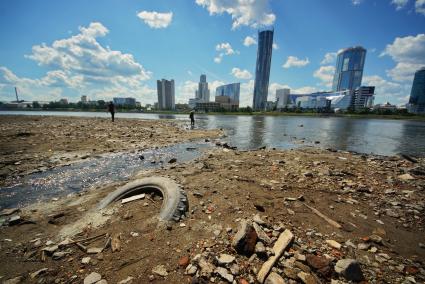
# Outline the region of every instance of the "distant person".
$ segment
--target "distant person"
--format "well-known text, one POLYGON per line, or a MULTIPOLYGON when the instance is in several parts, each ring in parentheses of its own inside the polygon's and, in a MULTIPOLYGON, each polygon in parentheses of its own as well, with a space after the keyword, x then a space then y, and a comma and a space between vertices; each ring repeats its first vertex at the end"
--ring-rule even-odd
POLYGON ((195 124, 194 113, 196 112, 193 110, 191 110, 189 115, 191 122, 191 127, 193 128, 195 124))
POLYGON ((115 108, 115 106, 113 102, 111 100, 108 105, 108 110, 111 114, 112 122, 114 122, 115 108))

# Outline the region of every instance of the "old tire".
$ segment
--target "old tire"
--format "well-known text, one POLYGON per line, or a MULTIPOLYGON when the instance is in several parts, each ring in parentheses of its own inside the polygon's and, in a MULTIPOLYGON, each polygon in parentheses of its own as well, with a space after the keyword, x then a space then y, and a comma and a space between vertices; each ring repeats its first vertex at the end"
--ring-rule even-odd
POLYGON ((140 179, 128 183, 107 195, 98 205, 98 209, 102 209, 114 202, 130 196, 146 192, 157 191, 161 192, 163 199, 159 219, 163 221, 167 221, 171 220, 178 221, 185 216, 185 214, 188 210, 189 206, 187 196, 183 189, 181 189, 179 185, 170 179, 162 177, 151 177, 140 179))

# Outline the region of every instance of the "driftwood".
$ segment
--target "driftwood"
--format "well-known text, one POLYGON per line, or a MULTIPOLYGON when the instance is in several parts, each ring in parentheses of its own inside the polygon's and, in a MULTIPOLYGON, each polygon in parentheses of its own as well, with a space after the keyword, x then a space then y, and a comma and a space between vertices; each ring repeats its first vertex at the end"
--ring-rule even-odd
POLYGON ((343 228, 342 227, 340 224, 333 220, 328 217, 316 209, 312 207, 307 205, 308 204, 303 203, 304 205, 305 206, 311 210, 317 215, 323 219, 331 225, 339 229, 343 228))

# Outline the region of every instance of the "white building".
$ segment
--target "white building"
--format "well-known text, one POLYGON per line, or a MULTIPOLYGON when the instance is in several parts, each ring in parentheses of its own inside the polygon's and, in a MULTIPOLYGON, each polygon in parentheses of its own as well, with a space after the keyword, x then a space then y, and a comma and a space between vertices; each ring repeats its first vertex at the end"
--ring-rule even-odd
POLYGON ((175 95, 174 80, 169 80, 163 79, 161 80, 157 80, 157 85, 158 105, 158 109, 163 110, 174 110, 175 108, 175 95))

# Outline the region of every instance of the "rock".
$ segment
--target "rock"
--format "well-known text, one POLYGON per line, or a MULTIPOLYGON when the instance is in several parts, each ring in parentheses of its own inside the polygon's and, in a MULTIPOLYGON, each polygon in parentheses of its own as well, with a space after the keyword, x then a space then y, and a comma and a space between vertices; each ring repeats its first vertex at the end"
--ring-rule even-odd
POLYGON ((357 247, 359 250, 368 250, 370 248, 371 244, 367 243, 359 243, 357 247))
POLYGON ((264 283, 265 284, 286 284, 285 280, 278 274, 274 272, 271 272, 266 279, 264 283))
POLYGON ((226 265, 232 263, 235 259, 235 257, 231 255, 225 254, 220 254, 220 257, 218 258, 217 259, 218 264, 224 266, 222 265, 226 265))
POLYGON ((128 276, 127 278, 118 282, 117 284, 129 284, 133 283, 134 277, 128 276))
POLYGON ((262 226, 266 225, 266 222, 262 220, 260 216, 258 215, 260 214, 255 214, 253 217, 253 221, 259 225, 263 225, 262 226))
POLYGON ((58 260, 67 255, 70 254, 69 252, 65 251, 61 251, 53 253, 52 258, 52 259, 57 260, 58 260))
POLYGON ((158 265, 156 266, 152 269, 152 273, 156 274, 160 276, 164 277, 168 276, 168 273, 166 267, 163 265, 158 265))
POLYGON ((186 268, 190 261, 189 257, 188 256, 184 256, 180 258, 178 262, 178 265, 181 267, 186 268))
POLYGON ((198 263, 201 270, 201 275, 204 276, 208 276, 208 277, 214 272, 215 268, 215 266, 207 261, 205 258, 201 257, 198 263))
POLYGON ((232 245, 239 254, 250 256, 254 253, 257 239, 257 234, 251 223, 245 220, 242 220, 239 226, 238 231, 234 237, 233 240, 232 245))
POLYGON ((108 284, 107 280, 103 279, 97 282, 95 283, 98 284, 108 284))
POLYGON ((121 250, 121 242, 120 237, 121 239, 121 234, 117 234, 119 235, 114 235, 112 238, 111 242, 111 246, 112 252, 116 252, 121 250))
POLYGON ((289 267, 285 267, 283 272, 285 275, 287 277, 291 279, 296 280, 297 278, 297 270, 293 268, 289 267))
POLYGON ((233 275, 239 275, 240 273, 240 269, 239 265, 238 265, 235 263, 234 263, 230 266, 230 270, 233 275))
POLYGON ((351 281, 356 281, 358 282, 364 280, 364 276, 361 269, 360 265, 356 260, 352 259, 342 259, 337 262, 335 266, 335 270, 337 273, 343 275, 346 280, 351 281))
POLYGON ((331 247, 339 250, 340 248, 341 250, 341 244, 333 240, 326 240, 326 243, 331 247))
POLYGON ((48 254, 50 255, 54 253, 59 248, 58 245, 51 245, 53 246, 49 246, 42 249, 44 251, 48 254))
POLYGON ((258 224, 254 222, 253 225, 255 231, 258 237, 262 242, 266 244, 270 244, 271 242, 271 240, 261 227, 258 224))
POLYGON ((172 158, 167 162, 171 164, 172 163, 176 163, 177 161, 177 159, 176 158, 172 158))
POLYGON ((407 173, 406 174, 400 175, 398 177, 399 180, 407 181, 408 180, 413 180, 414 178, 414 177, 407 173))
POLYGON ((81 263, 84 264, 89 264, 91 259, 90 257, 84 257, 83 259, 82 257, 81 263))
POLYGON ((198 269, 195 265, 189 264, 186 268, 185 274, 186 273, 188 275, 195 275, 198 269))
POLYGON ((217 267, 215 271, 219 276, 227 281, 227 282, 232 283, 234 279, 233 275, 228 272, 227 269, 226 269, 222 267, 217 267))
POLYGON ((48 268, 45 268, 38 270, 30 274, 30 278, 33 279, 37 277, 42 274, 46 273, 48 270, 48 268))
POLYGON ((103 248, 91 247, 92 248, 88 248, 87 251, 88 254, 94 254, 101 253, 103 250, 103 248))
POLYGON ((8 220, 9 227, 10 226, 16 225, 22 222, 23 221, 21 217, 18 215, 15 215, 11 216, 8 220))
POLYGON ((323 256, 319 256, 310 254, 306 256, 306 261, 308 265, 314 269, 319 273, 324 276, 326 276, 330 275, 332 271, 330 265, 331 261, 327 258, 323 256))
POLYGON ((303 272, 299 272, 297 275, 298 277, 303 283, 308 284, 314 284, 318 283, 315 277, 309 273, 303 272))
POLYGON ((17 276, 17 277, 9 279, 3 282, 3 284, 17 284, 22 283, 22 282, 24 278, 21 276, 17 276))
POLYGON ((382 244, 383 238, 379 236, 374 234, 370 236, 369 237, 370 241, 371 241, 378 244, 382 244))
POLYGON ((262 242, 257 242, 256 246, 255 247, 255 253, 260 254, 265 254, 266 252, 266 248, 262 242))
POLYGON ((88 276, 86 276, 84 280, 84 284, 92 284, 97 282, 101 280, 101 278, 102 278, 100 274, 95 272, 90 273, 88 276))

